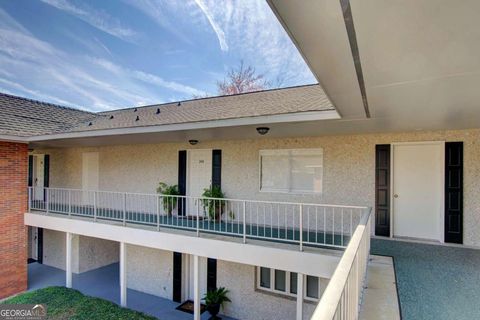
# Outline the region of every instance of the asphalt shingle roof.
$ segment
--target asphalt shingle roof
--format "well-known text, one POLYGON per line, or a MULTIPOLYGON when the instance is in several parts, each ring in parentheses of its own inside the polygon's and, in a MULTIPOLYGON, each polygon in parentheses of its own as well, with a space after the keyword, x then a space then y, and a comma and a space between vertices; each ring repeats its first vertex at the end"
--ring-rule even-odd
POLYGON ((24 137, 29 136, 46 134, 66 131, 83 121, 92 120, 99 117, 97 114, 66 107, 24 98, 6 94, 0 92, 0 135, 8 135, 24 137))
POLYGON ((205 98, 193 100, 117 110, 99 113, 91 113, 3 94, 0 94, 0 134, 25 136, 67 132, 76 132, 106 129, 139 127, 172 124, 241 118, 305 112, 335 110, 323 90, 319 85, 308 85, 281 89, 277 89, 227 96, 205 98))

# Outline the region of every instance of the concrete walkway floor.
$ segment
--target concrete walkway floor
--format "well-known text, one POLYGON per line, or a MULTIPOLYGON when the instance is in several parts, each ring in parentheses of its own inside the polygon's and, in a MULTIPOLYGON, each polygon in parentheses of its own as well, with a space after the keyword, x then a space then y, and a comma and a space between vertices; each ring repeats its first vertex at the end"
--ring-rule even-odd
MULTIPOLYGON (((107 266, 79 274, 73 274, 73 288, 78 290, 84 294, 108 300, 118 304, 120 303, 119 273, 119 268, 118 264, 112 264, 107 266)), ((176 309, 180 304, 167 299, 134 290, 128 288, 127 293, 127 307, 134 310, 156 317, 162 320, 189 320, 193 319, 193 315, 176 309)), ((65 271, 52 267, 36 263, 28 264, 28 290, 33 290, 53 286, 65 286, 65 271)), ((209 319, 210 315, 205 311, 201 317, 202 320, 209 319)), ((225 316, 221 316, 222 319, 229 320, 234 319, 225 316)))
POLYGON ((393 257, 402 316, 403 320, 448 320, 452 319, 461 320, 480 319, 480 250, 454 245, 444 245, 421 243, 411 241, 382 239, 372 239, 371 253, 381 255, 393 257))
POLYGON ((367 273, 367 284, 364 292, 363 301, 359 317, 360 320, 400 320, 400 310, 398 302, 394 267, 392 258, 388 257, 371 255, 367 273))

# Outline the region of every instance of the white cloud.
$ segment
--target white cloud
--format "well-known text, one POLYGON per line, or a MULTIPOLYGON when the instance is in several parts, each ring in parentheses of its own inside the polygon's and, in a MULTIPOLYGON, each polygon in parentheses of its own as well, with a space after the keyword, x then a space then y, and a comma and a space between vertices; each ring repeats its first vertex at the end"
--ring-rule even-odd
POLYGON ((27 34, 31 33, 26 29, 19 23, 15 20, 6 12, 2 9, 0 7, 0 27, 20 31, 27 34))
POLYGON ((78 18, 98 29, 111 35, 126 41, 133 41, 136 34, 134 31, 121 25, 119 20, 102 11, 91 8, 84 3, 81 7, 75 5, 67 0, 40 0, 43 2, 78 18))
MULTIPOLYGON (((46 101, 50 101, 56 103, 61 104, 65 106, 70 106, 74 105, 74 104, 68 101, 46 94, 44 94, 38 91, 29 89, 18 83, 11 81, 3 79, 0 79, 0 83, 11 88, 21 91, 35 97, 40 100, 46 101)), ((3 92, 10 93, 12 92, 8 90, 7 90, 3 92)))
POLYGON ((297 50, 265 1, 257 0, 233 1, 222 1, 221 5, 217 0, 200 0, 209 13, 212 20, 224 33, 230 49, 229 53, 238 56, 247 63, 255 66, 270 78, 279 76, 289 79, 294 79, 298 82, 312 81, 313 77, 297 50))
POLYGON ((98 59, 92 59, 93 62, 106 70, 115 74, 119 77, 127 77, 136 79, 145 83, 158 86, 191 96, 194 95, 204 95, 206 92, 175 82, 166 80, 156 75, 137 70, 133 70, 126 68, 122 67, 111 62, 106 60, 96 58, 98 59))
POLYGON ((228 51, 228 44, 227 44, 224 31, 220 27, 216 22, 211 13, 202 0, 195 0, 195 2, 203 13, 204 13, 208 21, 215 33, 217 37, 222 51, 228 51))
POLYGON ((168 81, 156 75, 121 67, 107 60, 78 55, 68 54, 32 36, 19 31, 0 28, 0 71, 2 88, 7 90, 29 95, 37 99, 51 101, 58 103, 72 105, 69 101, 77 101, 88 109, 96 111, 128 106, 137 106, 144 103, 150 104, 164 102, 159 92, 159 87, 176 91, 189 97, 193 94, 202 93, 202 91, 176 82, 168 81), (54 98, 58 96, 63 98, 54 98))
POLYGON ((189 37, 182 32, 178 27, 178 25, 175 20, 181 14, 185 12, 185 5, 188 3, 181 1, 177 2, 173 1, 151 0, 135 0, 131 1, 127 1, 127 3, 149 17, 158 25, 162 28, 173 34, 177 39, 189 44, 193 43, 192 42, 189 37))
MULTIPOLYGON (((205 33, 215 33, 220 48, 226 58, 232 62, 232 58, 243 60, 248 64, 256 67, 257 71, 264 73, 269 79, 282 78, 289 84, 310 83, 316 81, 295 47, 271 10, 265 0, 243 0, 239 1, 225 0, 190 0, 186 1, 150 0, 138 0, 132 1, 124 0, 151 18, 164 28, 174 33, 178 38, 185 39, 192 32, 189 28, 205 33)), ((195 45, 205 45, 199 42, 195 45)), ((199 41, 193 37, 192 41, 199 41)))

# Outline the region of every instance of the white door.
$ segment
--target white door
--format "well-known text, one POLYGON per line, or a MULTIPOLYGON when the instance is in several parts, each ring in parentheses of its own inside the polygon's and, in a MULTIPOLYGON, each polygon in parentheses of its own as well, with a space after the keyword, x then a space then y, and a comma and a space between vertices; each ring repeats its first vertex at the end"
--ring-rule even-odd
POLYGON ((434 142, 430 143, 393 144, 393 155, 393 232, 394 236, 424 239, 441 241, 443 215, 444 163, 444 142, 434 142))
POLYGON ((82 190, 98 190, 99 186, 99 156, 98 152, 87 152, 82 154, 82 190))
MULTIPOLYGON (((212 172, 212 150, 206 149, 199 150, 189 150, 187 154, 187 159, 188 163, 187 170, 187 178, 186 195, 192 197, 201 197, 205 188, 209 188, 211 184, 212 172)), ((189 199, 187 202, 187 215, 196 215, 197 209, 199 210, 200 215, 204 215, 204 209, 201 203, 194 199, 189 199)))
POLYGON ((41 200, 41 202, 44 198, 44 155, 34 155, 33 158, 33 177, 32 175, 33 181, 34 190, 33 193, 34 193, 33 198, 35 200, 41 200))
MULTIPOLYGON (((199 278, 200 292, 200 296, 202 299, 207 291, 207 258, 203 257, 199 257, 199 278)), ((188 255, 189 259, 188 278, 189 287, 188 294, 188 300, 194 301, 194 264, 194 260, 192 255, 188 255)))
POLYGON ((29 241, 29 258, 36 260, 38 260, 38 228, 36 227, 29 227, 29 237, 28 235, 29 241))

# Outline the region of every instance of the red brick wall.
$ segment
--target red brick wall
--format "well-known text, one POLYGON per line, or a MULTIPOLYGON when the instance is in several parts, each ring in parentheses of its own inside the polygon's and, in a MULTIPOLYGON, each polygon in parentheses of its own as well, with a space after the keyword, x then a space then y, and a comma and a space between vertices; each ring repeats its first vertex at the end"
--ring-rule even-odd
POLYGON ((24 144, 5 142, 0 142, 0 299, 14 294, 26 290, 27 286, 27 230, 22 217, 27 210, 27 189, 28 167, 28 146, 24 144))

